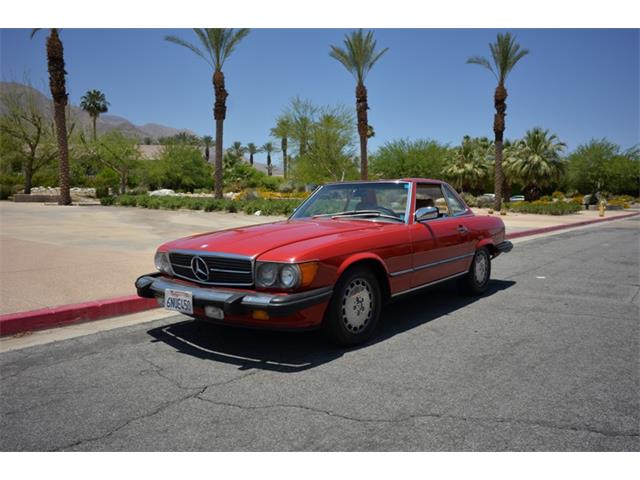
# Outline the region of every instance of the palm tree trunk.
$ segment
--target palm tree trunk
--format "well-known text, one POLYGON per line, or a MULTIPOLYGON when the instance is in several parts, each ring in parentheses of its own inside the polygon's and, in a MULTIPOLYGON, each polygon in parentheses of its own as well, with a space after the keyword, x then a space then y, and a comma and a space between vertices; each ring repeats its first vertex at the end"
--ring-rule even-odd
POLYGON ((97 120, 97 116, 93 115, 95 116, 92 116, 93 132, 93 140, 96 141, 97 139, 97 131, 96 126, 97 120))
POLYGON ((288 169, 287 171, 288 165, 287 166, 288 159, 287 154, 288 142, 287 137, 283 137, 281 140, 281 148, 283 156, 283 175, 284 179, 287 179, 288 169))
POLYGON ((250 165, 252 165, 253 167, 254 161, 254 156, 253 152, 250 152, 249 157, 250 165))
POLYGON ((210 160, 210 150, 208 145, 205 145, 205 159, 208 164, 210 160))
POLYGON ((54 118, 56 129, 59 159, 59 178, 60 194, 59 205, 70 205, 71 201, 70 190, 68 148, 65 110, 67 103, 67 97, 65 79, 65 73, 63 51, 63 46, 58 35, 57 29, 51 29, 51 33, 47 39, 47 54, 50 88, 54 105, 54 118))
POLYGON ((31 194, 32 183, 33 171, 33 158, 30 158, 25 166, 24 177, 24 194, 31 194))
POLYGON ((504 176, 502 167, 503 153, 503 136, 505 128, 506 104, 507 92, 503 84, 499 84, 496 88, 494 95, 494 104, 496 111, 494 118, 495 150, 495 197, 494 208, 497 212, 501 209, 502 203, 504 176))
POLYGON ((358 132, 360 139, 361 174, 361 180, 368 180, 367 136, 368 130, 368 123, 367 112, 368 108, 367 99, 367 90, 363 83, 359 83, 356 87, 356 106, 357 116, 358 132))
POLYGON ((272 167, 271 158, 271 154, 269 151, 267 154, 267 170, 268 176, 272 176, 272 167))
POLYGON ((224 75, 222 71, 215 71, 213 75, 213 82, 215 94, 214 115, 216 129, 215 152, 215 174, 214 178, 215 184, 215 198, 221 199, 223 196, 223 131, 224 121, 226 117, 226 100, 228 96, 225 86, 224 75))

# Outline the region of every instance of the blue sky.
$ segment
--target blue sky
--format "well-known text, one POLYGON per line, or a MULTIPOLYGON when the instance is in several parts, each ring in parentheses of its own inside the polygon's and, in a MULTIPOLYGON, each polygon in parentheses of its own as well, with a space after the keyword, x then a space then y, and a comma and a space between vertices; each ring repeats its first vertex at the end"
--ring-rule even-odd
MULTIPOLYGON (((507 138, 517 138, 534 125, 549 128, 568 144, 570 150, 592 138, 606 137, 626 148, 639 143, 639 30, 541 30, 513 30, 521 44, 530 50, 508 79, 507 138)), ((400 138, 432 138, 454 145, 465 135, 492 137, 493 95, 495 80, 488 70, 464 62, 473 54, 488 55, 488 42, 495 40, 496 29, 377 29, 378 46, 390 48, 368 77, 370 120, 377 134, 369 143, 372 151, 388 140, 400 138)), ((162 40, 169 33, 195 42, 193 31, 160 29, 64 29, 61 34, 64 43, 70 98, 74 105, 88 88, 103 90, 111 104, 110 113, 125 117, 137 124, 154 122, 213 136, 211 71, 206 63, 185 49, 162 40)), ((341 44, 345 29, 254 29, 224 66, 229 93, 225 144, 235 141, 265 143, 276 117, 296 94, 317 103, 354 105, 354 80, 340 64, 328 56, 329 44, 341 44)), ((48 90, 43 32, 30 41, 28 30, 2 29, 0 40, 0 67, 3 80, 20 80, 27 74, 36 88, 48 90)))

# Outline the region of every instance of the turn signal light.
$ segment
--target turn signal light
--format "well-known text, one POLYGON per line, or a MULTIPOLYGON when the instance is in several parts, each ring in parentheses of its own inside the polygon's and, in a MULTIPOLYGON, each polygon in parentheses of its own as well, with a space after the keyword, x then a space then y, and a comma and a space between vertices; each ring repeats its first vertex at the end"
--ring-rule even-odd
POLYGON ((268 320, 269 316, 267 312, 263 310, 254 310, 252 313, 252 317, 257 320, 268 320))
POLYGON ((316 275, 318 268, 318 262, 307 262, 298 264, 301 272, 301 286, 304 287, 309 286, 313 281, 316 275))

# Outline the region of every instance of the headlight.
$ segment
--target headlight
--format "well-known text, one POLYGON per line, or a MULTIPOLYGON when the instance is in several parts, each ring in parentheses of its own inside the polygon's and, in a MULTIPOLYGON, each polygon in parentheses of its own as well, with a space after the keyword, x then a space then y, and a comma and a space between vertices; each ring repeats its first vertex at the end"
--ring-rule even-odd
POLYGON ((157 252, 154 259, 156 269, 161 272, 169 274, 172 274, 172 271, 169 258, 167 253, 163 252, 157 252))
POLYGON ((296 287, 299 282, 300 276, 300 270, 298 266, 293 264, 291 265, 286 265, 281 268, 279 277, 281 283, 283 287, 288 289, 296 287))
POLYGON ((277 280, 278 276, 278 265, 273 263, 264 263, 258 265, 256 272, 256 282, 258 286, 267 287, 274 286, 277 280))
POLYGON ((314 279, 318 268, 318 262, 307 262, 299 264, 287 263, 263 262, 257 262, 256 267, 256 286, 262 288, 278 288, 290 290, 310 285, 314 279))

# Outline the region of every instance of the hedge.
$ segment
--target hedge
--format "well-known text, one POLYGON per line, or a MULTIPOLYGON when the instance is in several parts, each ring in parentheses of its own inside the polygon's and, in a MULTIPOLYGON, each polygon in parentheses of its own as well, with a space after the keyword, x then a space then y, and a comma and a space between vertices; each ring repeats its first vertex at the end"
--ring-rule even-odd
POLYGON ((543 214, 550 215, 564 215, 576 213, 583 208, 581 205, 574 203, 570 203, 562 201, 552 202, 537 201, 531 202, 527 202, 523 201, 506 205, 511 211, 521 213, 543 214))
POLYGON ((127 195, 112 197, 104 197, 100 199, 102 205, 114 205, 147 208, 152 209, 167 209, 174 210, 179 209, 202 210, 209 212, 213 211, 242 212, 250 214, 260 211, 262 215, 290 215, 301 202, 300 200, 288 199, 275 199, 235 200, 194 197, 179 197, 175 196, 159 197, 154 197, 146 195, 127 195))

